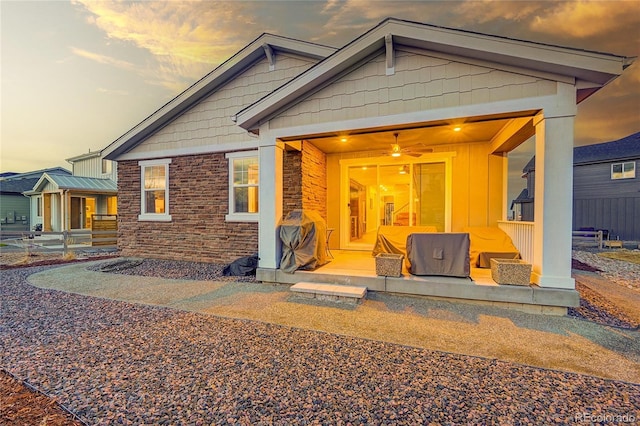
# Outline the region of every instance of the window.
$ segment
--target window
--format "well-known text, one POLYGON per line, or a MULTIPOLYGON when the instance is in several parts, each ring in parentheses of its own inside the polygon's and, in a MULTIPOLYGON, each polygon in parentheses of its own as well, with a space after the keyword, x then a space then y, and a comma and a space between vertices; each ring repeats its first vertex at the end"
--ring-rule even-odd
POLYGON ((108 174, 112 172, 112 163, 110 160, 102 159, 102 173, 104 174, 108 174))
POLYGON ((42 217, 42 198, 43 197, 39 196, 37 197, 36 198, 36 211, 37 209, 36 216, 38 217, 42 217))
POLYGON ((624 163, 615 163, 611 165, 611 179, 624 179, 635 178, 636 174, 635 173, 635 162, 626 162, 624 163))
POLYGON ((141 171, 141 213, 138 218, 140 220, 172 221, 169 212, 169 169, 170 159, 157 160, 140 161, 141 171))
POLYGON ((226 218, 229 221, 257 221, 259 208, 259 160, 257 151, 229 153, 225 157, 229 159, 229 213, 226 218))

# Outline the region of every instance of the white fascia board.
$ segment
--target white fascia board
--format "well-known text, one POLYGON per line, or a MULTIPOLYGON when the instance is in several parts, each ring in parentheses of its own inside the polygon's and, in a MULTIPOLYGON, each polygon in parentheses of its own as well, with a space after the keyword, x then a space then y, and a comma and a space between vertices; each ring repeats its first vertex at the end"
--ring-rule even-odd
POLYGON ((71 163, 71 164, 74 162, 83 160, 100 156, 101 155, 101 151, 95 151, 83 154, 73 157, 65 159, 65 161, 71 163))
POLYGON ((52 183, 57 189, 59 187, 58 186, 56 182, 52 179, 51 179, 47 173, 43 173, 39 180, 36 183, 33 187, 31 191, 38 193, 43 191, 39 188, 46 182, 52 183))
POLYGON ((268 95, 236 114, 235 120, 238 125, 246 130, 254 131, 259 127, 261 120, 316 88, 320 85, 377 51, 384 48, 384 33, 381 37, 377 31, 368 33, 362 38, 340 50, 288 82, 268 95))
POLYGON ((265 56, 263 44, 267 44, 276 50, 308 57, 319 60, 335 52, 335 48, 274 35, 264 33, 215 69, 127 132, 103 150, 105 159, 117 160, 125 153, 147 137, 160 129, 201 100, 229 81, 256 61, 265 56))
POLYGON ((405 22, 392 21, 389 24, 396 43, 432 50, 480 59, 503 64, 560 74, 605 83, 622 72, 631 59, 623 56, 513 39, 497 36, 405 22))
POLYGON ((146 152, 130 152, 123 154, 119 157, 119 160, 142 160, 158 158, 183 156, 188 155, 195 155, 236 151, 240 151, 256 149, 258 148, 258 140, 249 140, 249 141, 225 143, 226 144, 196 146, 192 147, 178 147, 174 149, 159 150, 146 152))
POLYGON ((303 98, 307 93, 374 52, 384 47, 384 39, 387 34, 391 34, 394 44, 407 46, 521 68, 595 81, 604 84, 622 73, 623 69, 631 63, 632 59, 623 56, 587 51, 453 29, 433 26, 419 23, 388 19, 338 51, 334 54, 253 104, 237 113, 235 117, 236 123, 244 129, 255 132, 262 122, 297 100, 303 98))

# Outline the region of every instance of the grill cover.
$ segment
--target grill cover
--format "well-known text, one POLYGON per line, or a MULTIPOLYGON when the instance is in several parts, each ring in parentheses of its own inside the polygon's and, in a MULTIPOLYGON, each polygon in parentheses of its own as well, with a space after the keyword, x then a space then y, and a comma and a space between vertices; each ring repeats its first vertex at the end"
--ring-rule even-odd
POLYGON ((325 264, 328 263, 326 247, 326 224, 318 212, 310 210, 302 210, 298 209, 290 212, 280 223, 280 238, 282 242, 283 250, 280 266, 281 270, 288 273, 292 273, 298 270, 312 270, 325 264))
POLYGON ((413 233, 407 239, 407 268, 410 273, 416 275, 436 275, 460 277, 468 277, 470 273, 469 248, 469 234, 465 233, 413 233))

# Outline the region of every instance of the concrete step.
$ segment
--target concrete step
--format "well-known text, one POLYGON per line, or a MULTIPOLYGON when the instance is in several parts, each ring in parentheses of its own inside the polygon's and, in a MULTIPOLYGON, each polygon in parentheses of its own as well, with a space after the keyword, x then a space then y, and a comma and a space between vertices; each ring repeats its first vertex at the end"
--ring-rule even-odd
POLYGON ((290 287, 290 291, 301 293, 301 295, 311 298, 316 298, 320 300, 339 301, 351 303, 357 303, 366 297, 367 287, 343 285, 327 283, 307 282, 299 282, 290 287))

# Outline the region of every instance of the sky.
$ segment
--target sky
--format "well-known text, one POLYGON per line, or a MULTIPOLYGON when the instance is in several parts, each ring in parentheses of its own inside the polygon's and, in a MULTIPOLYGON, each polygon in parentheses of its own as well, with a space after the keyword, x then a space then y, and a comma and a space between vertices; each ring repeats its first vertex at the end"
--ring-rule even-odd
MULTIPOLYGON (((23 172, 59 166, 72 169, 65 159, 104 148, 264 32, 340 47, 387 18, 391 17, 527 40, 632 57, 640 55, 640 1, 410 1, 169 1, 16 1, 0 0, 0 111, 0 172, 23 172)), ((575 146, 612 141, 640 131, 640 63, 635 63, 618 78, 579 105, 575 128, 575 146)), ((510 156, 510 173, 515 180, 534 151, 530 140, 510 156)))

